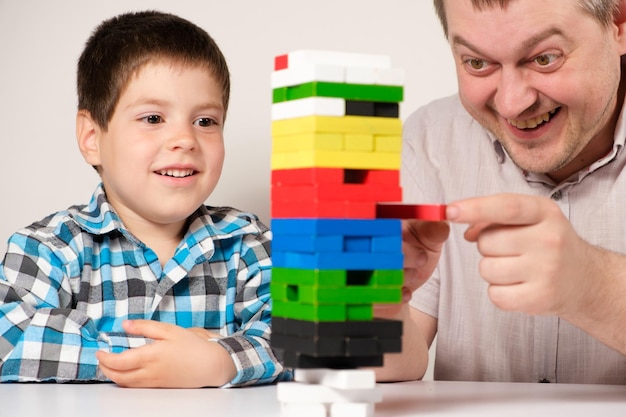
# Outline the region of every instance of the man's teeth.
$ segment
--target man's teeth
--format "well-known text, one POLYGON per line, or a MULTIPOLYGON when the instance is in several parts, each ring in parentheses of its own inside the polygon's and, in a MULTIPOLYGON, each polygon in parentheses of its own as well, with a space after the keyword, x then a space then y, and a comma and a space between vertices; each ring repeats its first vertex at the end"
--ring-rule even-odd
POLYGON ((165 170, 161 170, 157 172, 161 175, 180 178, 189 176, 193 174, 195 170, 189 169, 169 169, 165 170))
POLYGON ((549 121, 551 116, 556 113, 556 109, 555 109, 538 116, 534 118, 523 120, 509 120, 509 123, 513 126, 519 129, 527 129, 534 128, 545 122, 549 121))

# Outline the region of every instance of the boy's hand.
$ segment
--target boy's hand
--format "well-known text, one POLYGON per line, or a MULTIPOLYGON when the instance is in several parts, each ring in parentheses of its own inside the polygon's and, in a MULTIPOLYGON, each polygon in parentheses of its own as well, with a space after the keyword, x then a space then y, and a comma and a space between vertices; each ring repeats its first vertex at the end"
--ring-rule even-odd
POLYGON ((187 329, 200 337, 207 340, 212 339, 219 339, 223 337, 220 334, 212 332, 204 328, 194 327, 196 328, 191 328, 187 329))
POLYGON ((118 354, 101 351, 96 353, 100 368, 107 377, 120 386, 133 387, 191 388, 210 386, 221 386, 236 376, 235 366, 227 351, 218 344, 207 340, 213 336, 221 337, 204 329, 187 329, 171 324, 147 320, 124 321, 124 328, 129 334, 140 335, 154 340, 154 342, 138 348, 130 349, 118 354))
MULTIPOLYGON (((413 292, 427 281, 437 266, 443 245, 449 235, 450 227, 446 221, 426 221, 412 220, 402 220, 402 236, 403 244, 402 248, 404 259, 404 281, 402 291, 402 303, 407 303, 411 298, 413 292)), ((400 312, 402 304, 376 304, 374 308, 375 317, 386 318, 392 318, 400 312)))

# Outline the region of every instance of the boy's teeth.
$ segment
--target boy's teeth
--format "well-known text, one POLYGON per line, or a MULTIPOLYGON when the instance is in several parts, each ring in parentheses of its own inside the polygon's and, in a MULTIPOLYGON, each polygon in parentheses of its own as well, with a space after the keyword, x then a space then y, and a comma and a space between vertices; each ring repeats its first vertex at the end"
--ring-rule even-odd
POLYGON ((179 177, 179 178, 188 176, 193 174, 193 170, 189 169, 182 170, 174 169, 170 169, 166 170, 163 170, 159 171, 160 176, 161 175, 175 177, 179 177))

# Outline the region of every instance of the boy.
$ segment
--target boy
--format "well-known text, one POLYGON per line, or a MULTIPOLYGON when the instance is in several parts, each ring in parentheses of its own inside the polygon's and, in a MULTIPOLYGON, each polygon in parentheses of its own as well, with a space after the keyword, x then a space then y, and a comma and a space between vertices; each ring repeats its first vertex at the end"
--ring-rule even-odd
POLYGON ((223 127, 229 100, 230 85, 228 68, 221 51, 204 29, 171 14, 148 11, 124 14, 102 22, 89 39, 77 65, 78 110, 76 125, 78 145, 85 160, 97 170, 102 180, 88 206, 75 206, 54 214, 15 233, 9 240, 8 250, 0 267, 0 381, 111 381, 127 387, 181 387, 236 386, 275 382, 286 374, 269 346, 271 307, 269 297, 271 232, 253 215, 226 207, 216 208, 203 205, 218 182, 224 159, 223 127))

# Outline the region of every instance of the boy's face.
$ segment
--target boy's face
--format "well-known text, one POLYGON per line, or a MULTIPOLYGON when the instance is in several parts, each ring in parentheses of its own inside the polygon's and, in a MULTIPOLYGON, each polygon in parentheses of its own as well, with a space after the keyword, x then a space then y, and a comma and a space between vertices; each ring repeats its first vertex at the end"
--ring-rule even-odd
POLYGON ((92 165, 98 165, 108 199, 128 227, 133 229, 132 225, 147 224, 182 227, 187 217, 203 204, 214 189, 220 176, 224 158, 223 128, 224 114, 221 89, 209 71, 203 67, 190 67, 159 61, 146 64, 129 82, 120 98, 106 132, 96 129, 97 159, 92 165))
POLYGON ((594 160, 604 154, 613 141, 611 119, 616 108, 617 90, 620 80, 620 55, 625 53, 625 37, 615 24, 606 28, 590 15, 582 11, 578 3, 570 0, 535 0, 513 1, 504 9, 496 5, 479 10, 475 9, 469 0, 446 0, 446 7, 451 47, 456 62, 460 96, 466 109, 482 124, 498 137, 513 160, 522 168, 532 172, 551 173, 565 177, 581 168, 590 159, 594 160))

